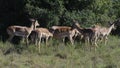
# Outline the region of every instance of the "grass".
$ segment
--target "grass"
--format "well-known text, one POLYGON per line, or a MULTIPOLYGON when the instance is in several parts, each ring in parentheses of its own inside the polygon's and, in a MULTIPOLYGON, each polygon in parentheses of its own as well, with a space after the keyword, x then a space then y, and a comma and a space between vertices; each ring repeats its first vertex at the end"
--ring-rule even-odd
POLYGON ((120 54, 120 38, 116 36, 110 36, 108 40, 108 41, 107 45, 104 45, 104 43, 99 43, 99 47, 96 50, 96 51, 92 48, 91 50, 83 43, 76 42, 74 46, 73 46, 69 44, 65 45, 61 43, 59 43, 55 44, 55 41, 51 41, 48 43, 50 43, 48 47, 46 47, 43 43, 41 46, 41 50, 39 54, 38 49, 38 48, 33 45, 29 45, 29 46, 27 49, 23 44, 15 45, 11 44, 7 42, 8 43, 4 43, 0 42, 0 68, 119 68, 120 66, 120 58, 119 60, 120 54))

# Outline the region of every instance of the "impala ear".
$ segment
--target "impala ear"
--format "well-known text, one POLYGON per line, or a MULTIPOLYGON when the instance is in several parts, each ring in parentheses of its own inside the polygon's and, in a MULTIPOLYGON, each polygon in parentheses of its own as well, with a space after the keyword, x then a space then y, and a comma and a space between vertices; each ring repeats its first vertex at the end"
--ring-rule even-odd
POLYGON ((80 27, 80 26, 79 22, 74 19, 73 20, 73 26, 75 26, 80 27))

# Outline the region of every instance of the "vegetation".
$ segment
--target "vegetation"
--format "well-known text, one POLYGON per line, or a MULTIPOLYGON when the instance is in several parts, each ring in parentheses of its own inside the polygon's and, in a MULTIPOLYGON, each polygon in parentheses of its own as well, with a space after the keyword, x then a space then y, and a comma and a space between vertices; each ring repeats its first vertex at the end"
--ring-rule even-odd
MULTIPOLYGON (((49 47, 44 46, 44 44, 42 44, 40 53, 38 53, 38 48, 33 45, 29 45, 27 49, 22 42, 19 44, 12 44, 8 42, 4 42, 8 37, 7 33, 6 32, 6 28, 11 25, 31 26, 30 25, 29 17, 30 18, 35 18, 39 21, 40 25, 40 27, 44 27, 48 28, 54 25, 63 25, 72 26, 73 19, 77 20, 80 23, 81 27, 90 27, 94 24, 99 24, 104 25, 106 26, 108 21, 114 21, 120 17, 120 0, 6 0, 0 0, 0 68, 50 68, 119 68, 120 66, 120 61, 119 56, 120 58, 120 46, 119 41, 120 43, 120 38, 116 36, 111 36, 109 37, 107 45, 104 45, 104 43, 99 43, 99 46, 95 51, 94 48, 90 49, 90 46, 86 46, 84 43, 80 42, 76 42, 74 46, 70 45, 69 43, 66 45, 52 41, 49 42, 49 47)), ((15 42, 21 39, 19 39, 15 37, 12 42, 15 42)), ((120 31, 119 26, 116 32, 120 35, 119 31, 120 31)))
POLYGON ((1 30, 0 35, 3 40, 7 38, 6 29, 9 25, 20 25, 29 26, 29 18, 36 18, 38 19, 40 24, 41 24, 41 27, 50 27, 54 25, 66 25, 71 26, 72 24, 72 19, 76 19, 81 25, 83 27, 89 27, 94 24, 98 24, 107 25, 107 22, 110 21, 114 21, 120 17, 120 1, 118 0, 15 0, 9 1, 1 0, 0 3, 0 9, 3 9, 0 12, 0 32, 1 30))
POLYGON ((44 44, 42 44, 41 50, 39 54, 38 49, 38 48, 33 45, 31 45, 27 48, 26 49, 22 42, 20 45, 14 45, 7 43, 0 43, 0 63, 1 61, 0 66, 2 68, 8 67, 17 68, 74 68, 72 67, 79 68, 119 68, 120 66, 120 58, 119 60, 120 54, 120 48, 119 44, 120 40, 119 37, 114 36, 110 36, 108 41, 107 45, 101 44, 99 44, 99 46, 95 51, 94 48, 89 49, 89 46, 86 46, 82 43, 76 42, 76 44, 74 46, 70 45, 69 44, 65 46, 65 45, 60 43, 56 46, 53 41, 51 41, 49 42, 50 46, 48 47, 44 46, 44 44))

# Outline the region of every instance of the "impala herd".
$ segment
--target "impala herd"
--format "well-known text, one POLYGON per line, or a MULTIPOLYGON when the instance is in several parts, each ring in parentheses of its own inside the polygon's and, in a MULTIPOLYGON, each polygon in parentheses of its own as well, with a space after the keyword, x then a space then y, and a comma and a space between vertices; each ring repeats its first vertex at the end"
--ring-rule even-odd
POLYGON ((53 26, 48 29, 46 28, 42 28, 38 27, 40 28, 36 27, 40 25, 39 24, 38 21, 34 19, 30 19, 30 20, 32 23, 30 27, 20 26, 15 26, 17 25, 10 26, 7 28, 7 32, 9 36, 8 41, 11 41, 14 36, 20 36, 24 38, 27 46, 29 42, 34 43, 34 44, 39 46, 39 50, 40 50, 40 46, 42 38, 44 38, 47 46, 48 40, 50 37, 53 38, 60 40, 64 43, 65 42, 65 38, 68 38, 72 45, 74 44, 74 41, 76 37, 80 37, 79 38, 84 40, 86 44, 87 42, 88 46, 89 44, 92 45, 96 45, 94 46, 98 47, 97 43, 99 40, 102 41, 104 40, 106 45, 106 43, 108 38, 109 33, 110 35, 111 30, 115 28, 114 25, 116 23, 112 23, 109 27, 103 27, 99 25, 94 25, 93 27, 89 28, 82 28, 78 22, 74 20, 72 21, 74 22, 72 26, 71 27, 67 26, 53 26), (28 38, 29 36, 31 40, 29 41, 28 42, 28 38))

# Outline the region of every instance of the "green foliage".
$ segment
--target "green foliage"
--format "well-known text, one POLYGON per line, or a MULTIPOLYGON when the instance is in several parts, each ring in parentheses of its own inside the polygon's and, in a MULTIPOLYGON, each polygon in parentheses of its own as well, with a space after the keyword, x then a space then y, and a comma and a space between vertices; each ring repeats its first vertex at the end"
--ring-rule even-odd
MULTIPOLYGON (((31 16, 39 18, 41 20, 43 18, 44 18, 43 22, 47 24, 41 25, 45 27, 49 27, 53 25, 66 25, 71 26, 72 24, 72 19, 76 19, 83 27, 89 27, 94 24, 97 23, 101 23, 99 24, 107 25, 105 24, 109 21, 112 21, 116 19, 117 18, 119 13, 115 13, 119 11, 119 4, 118 6, 118 1, 108 0, 77 0, 73 1, 65 0, 67 1, 61 0, 52 0, 38 1, 40 2, 35 1, 31 1, 29 0, 26 4, 26 9, 31 16), (117 7, 115 8, 114 8, 112 7, 117 7), (117 8, 118 8, 117 10, 116 8, 117 8), (45 25, 47 26, 44 26, 45 25)), ((41 24, 43 24, 42 22, 41 24)))
POLYGON ((92 25, 92 24, 99 23, 103 24, 107 23, 107 22, 112 20, 112 21, 118 18, 120 15, 119 10, 120 12, 120 4, 119 0, 24 0, 22 1, 16 0, 14 4, 12 0, 8 5, 5 3, 8 3, 9 2, 4 1, 0 4, 4 3, 6 4, 3 4, 8 7, 7 8, 3 7, 0 7, 2 9, 1 14, 5 11, 6 13, 6 10, 11 11, 11 13, 13 8, 15 10, 13 11, 21 14, 26 15, 23 13, 27 13, 29 16, 27 17, 31 17, 39 19, 40 23, 41 21, 41 26, 44 27, 49 27, 53 25, 72 25, 72 20, 70 19, 75 19, 79 21, 82 25, 83 26, 88 27, 92 25), (12 4, 14 5, 11 5, 12 4))

